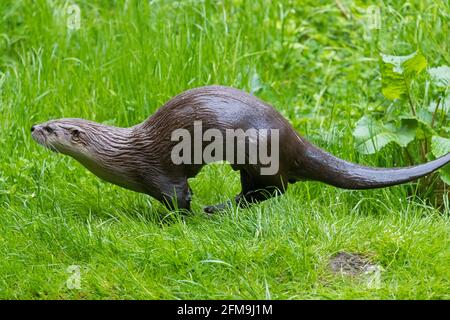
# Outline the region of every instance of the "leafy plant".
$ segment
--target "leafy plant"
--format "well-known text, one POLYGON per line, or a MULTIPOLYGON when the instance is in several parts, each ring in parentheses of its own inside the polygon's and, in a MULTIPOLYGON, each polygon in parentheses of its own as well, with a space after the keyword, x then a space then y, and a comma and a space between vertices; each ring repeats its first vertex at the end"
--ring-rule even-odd
MULTIPOLYGON (((448 89, 450 85, 450 67, 446 66, 432 67, 427 69, 428 63, 422 52, 417 51, 409 55, 403 56, 396 56, 380 54, 381 86, 382 95, 390 102, 390 107, 385 110, 380 117, 373 114, 365 115, 359 120, 353 133, 358 151, 364 154, 375 154, 391 143, 402 149, 406 161, 412 165, 420 162, 424 162, 444 155, 450 152, 450 139, 445 137, 450 131, 449 121, 450 98, 448 94, 448 89)), ((450 170, 447 166, 439 171, 439 176, 443 182, 450 185, 450 170)), ((432 178, 420 180, 426 188, 430 185, 432 178)))

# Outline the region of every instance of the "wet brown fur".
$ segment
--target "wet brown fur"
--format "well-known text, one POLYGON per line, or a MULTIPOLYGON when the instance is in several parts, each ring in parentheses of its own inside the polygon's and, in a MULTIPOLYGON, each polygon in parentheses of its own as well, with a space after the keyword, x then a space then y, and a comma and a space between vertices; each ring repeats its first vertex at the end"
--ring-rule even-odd
MULTIPOLYGON (((176 129, 184 128, 193 133, 193 121, 202 121, 203 130, 215 128, 223 132, 227 129, 279 129, 280 152, 278 174, 268 176, 260 175, 260 164, 231 165, 234 170, 240 170, 242 191, 234 200, 240 205, 261 201, 284 192, 289 184, 304 179, 321 181, 341 188, 354 189, 364 189, 384 187, 411 181, 432 172, 450 161, 450 154, 436 160, 414 167, 389 169, 365 167, 342 160, 312 145, 297 133, 283 116, 270 105, 247 93, 233 88, 218 86, 209 86, 189 90, 178 95, 169 101, 145 121, 131 128, 118 128, 80 119, 66 119, 54 120, 33 127, 33 138, 47 147, 72 156, 100 178, 132 190, 150 195, 172 208, 190 209, 191 193, 187 179, 195 176, 204 164, 187 164, 175 165, 171 158, 171 150, 179 142, 171 140, 171 134, 176 129), (76 148, 67 142, 60 144, 62 138, 56 135, 70 136, 65 131, 75 132, 78 137, 76 148)), ((226 205, 206 207, 205 211, 210 212, 223 209, 226 205)))

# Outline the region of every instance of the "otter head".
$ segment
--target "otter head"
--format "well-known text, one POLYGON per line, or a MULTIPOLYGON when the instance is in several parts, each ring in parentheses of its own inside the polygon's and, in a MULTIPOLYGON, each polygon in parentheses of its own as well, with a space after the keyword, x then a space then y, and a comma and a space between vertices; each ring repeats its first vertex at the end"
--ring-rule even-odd
MULTIPOLYGON (((135 164, 139 162, 140 158, 134 151, 135 149, 129 139, 132 132, 130 128, 121 128, 109 126, 94 122, 82 119, 60 119, 58 120, 52 120, 41 124, 35 125, 31 128, 32 137, 37 142, 43 146, 53 151, 68 155, 74 158, 96 175, 105 180, 129 189, 141 192, 145 191, 139 182, 137 184, 133 171, 142 171, 141 166, 135 164)), ((137 135, 134 135, 134 141, 137 141, 137 135)))
POLYGON ((90 127, 86 125, 86 121, 81 119, 60 119, 58 120, 53 120, 32 126, 31 131, 33 139, 43 146, 53 151, 68 155, 77 158, 86 155, 87 147, 87 131, 90 127))

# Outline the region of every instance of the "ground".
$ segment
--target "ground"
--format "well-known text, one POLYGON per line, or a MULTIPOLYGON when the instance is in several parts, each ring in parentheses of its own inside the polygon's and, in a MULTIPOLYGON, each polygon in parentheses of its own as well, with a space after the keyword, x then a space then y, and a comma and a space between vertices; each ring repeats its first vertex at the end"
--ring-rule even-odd
POLYGON ((142 121, 172 96, 189 88, 210 84, 229 85, 249 91, 271 104, 288 118, 297 130, 315 144, 344 159, 374 166, 404 166, 396 146, 390 146, 373 156, 363 156, 356 151, 352 135, 355 123, 364 113, 387 105, 381 91, 378 53, 407 54, 419 48, 433 65, 449 64, 449 6, 444 1, 391 1, 380 6, 381 19, 380 30, 375 32, 368 15, 372 10, 363 2, 339 1, 100 1, 72 1, 77 7, 63 8, 64 1, 35 1, 5 0, 0 5, 0 298, 59 299, 75 298, 176 299, 234 298, 239 299, 450 299, 450 219, 448 201, 437 210, 415 194, 415 184, 368 191, 346 191, 315 182, 300 182, 291 186, 285 195, 248 209, 234 209, 212 217, 202 214, 202 206, 224 201, 239 192, 239 177, 227 164, 208 165, 192 182, 194 215, 185 218, 167 211, 155 200, 100 181, 74 160, 48 151, 31 140, 30 125, 53 118, 78 117, 119 126, 130 126, 142 121), (336 273, 330 269, 330 259, 341 251, 366 257, 381 269, 378 283, 369 283, 367 278, 336 273), (80 8, 80 20, 75 19, 80 8))

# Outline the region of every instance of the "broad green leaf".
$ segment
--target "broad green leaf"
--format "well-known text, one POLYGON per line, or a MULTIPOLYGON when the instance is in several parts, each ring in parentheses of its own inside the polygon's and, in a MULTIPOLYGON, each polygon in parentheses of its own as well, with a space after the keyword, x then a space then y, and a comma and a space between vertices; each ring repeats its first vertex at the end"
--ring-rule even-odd
POLYGON ((389 64, 393 67, 393 71, 398 74, 420 73, 427 65, 427 61, 425 57, 418 51, 417 51, 409 55, 403 56, 398 56, 388 55, 381 53, 381 58, 383 63, 389 64))
POLYGON ((432 152, 435 157, 440 157, 446 155, 449 151, 450 153, 450 139, 441 137, 439 136, 434 136, 432 137, 431 146, 432 152))
POLYGON ((447 184, 450 185, 450 165, 447 165, 445 166, 439 170, 439 175, 442 181, 447 184))
POLYGON ((397 127, 392 123, 384 125, 379 121, 373 119, 367 116, 363 116, 357 123, 353 135, 357 143, 356 147, 358 151, 364 154, 373 154, 380 150, 389 143, 393 142, 402 147, 406 147, 415 137, 415 133, 417 128, 417 121, 409 120, 402 120, 401 126, 397 127))
POLYGON ((417 112, 417 116, 408 115, 404 115, 400 116, 401 121, 412 121, 416 123, 416 127, 415 136, 418 139, 424 139, 437 134, 431 127, 432 114, 424 109, 418 109, 417 112))
POLYGON ((412 79, 424 69, 427 67, 427 59, 418 51, 414 53, 406 56, 396 56, 381 54, 382 94, 391 101, 399 98, 408 91, 408 88, 412 79))
POLYGON ((394 72, 394 67, 391 65, 383 62, 382 67, 382 93, 387 99, 391 100, 395 100, 399 98, 408 91, 405 85, 405 81, 402 75, 398 73, 394 72))
POLYGON ((422 72, 427 66, 427 61, 425 57, 419 52, 416 52, 412 57, 406 60, 402 63, 403 73, 406 77, 410 78, 422 72))
POLYGON ((363 116, 356 124, 356 127, 353 133, 357 143, 356 147, 359 152, 366 154, 372 154, 379 150, 386 145, 395 139, 392 135, 386 134, 386 133, 381 123, 367 116, 363 116))
POLYGON ((381 132, 366 140, 361 143, 362 144, 357 145, 357 150, 362 153, 365 154, 373 154, 380 150, 385 146, 390 143, 395 141, 396 139, 395 135, 389 132, 381 132))
POLYGON ((395 142, 401 146, 401 147, 405 147, 412 141, 413 141, 416 135, 416 131, 418 126, 418 124, 416 120, 406 119, 402 119, 401 126, 395 132, 397 137, 395 142))
POLYGON ((439 87, 449 87, 450 85, 450 67, 444 65, 444 66, 437 67, 428 69, 428 72, 433 83, 434 84, 439 87))
POLYGON ((404 56, 398 56, 388 55, 381 53, 380 54, 383 63, 389 64, 393 67, 393 71, 398 74, 402 74, 404 70, 403 71, 402 64, 407 60, 413 58, 413 57, 416 53, 415 51, 414 53, 404 56))
MULTIPOLYGON (((446 155, 449 151, 450 153, 450 139, 441 137, 439 136, 433 136, 431 146, 432 152, 435 157, 440 157, 446 155)), ((445 183, 450 185, 450 165, 445 166, 439 170, 439 174, 442 181, 445 183)))

